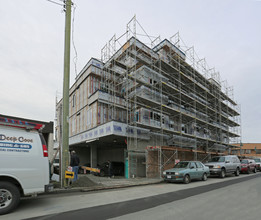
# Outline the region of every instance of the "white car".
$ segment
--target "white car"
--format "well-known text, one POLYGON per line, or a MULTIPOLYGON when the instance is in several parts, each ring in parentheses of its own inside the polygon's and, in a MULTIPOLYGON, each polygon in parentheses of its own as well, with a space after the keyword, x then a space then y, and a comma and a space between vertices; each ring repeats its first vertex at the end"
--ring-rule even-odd
POLYGON ((51 189, 52 187, 49 183, 50 176, 49 173, 49 166, 47 146, 42 135, 38 130, 43 127, 43 125, 0 117, 0 215, 8 213, 15 209, 19 203, 21 196, 35 195, 51 189))

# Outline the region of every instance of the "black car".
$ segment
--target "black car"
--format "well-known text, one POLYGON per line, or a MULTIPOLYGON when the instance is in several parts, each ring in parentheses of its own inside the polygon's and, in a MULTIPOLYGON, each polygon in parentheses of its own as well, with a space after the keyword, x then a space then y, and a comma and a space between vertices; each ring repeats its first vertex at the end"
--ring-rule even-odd
MULTIPOLYGON (((112 161, 111 163, 112 169, 112 175, 117 176, 124 176, 124 163, 122 162, 116 162, 112 161)), ((108 176, 109 174, 109 164, 110 163, 106 162, 102 164, 98 167, 100 170, 99 176, 103 177, 104 176, 108 176)))

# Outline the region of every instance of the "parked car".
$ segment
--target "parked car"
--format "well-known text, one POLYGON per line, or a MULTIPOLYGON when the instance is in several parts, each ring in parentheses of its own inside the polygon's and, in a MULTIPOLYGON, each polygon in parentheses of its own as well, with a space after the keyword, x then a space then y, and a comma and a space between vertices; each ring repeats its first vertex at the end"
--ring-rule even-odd
POLYGON ((0 215, 8 213, 15 209, 18 205, 21 197, 31 195, 35 195, 52 189, 52 185, 49 184, 50 176, 47 146, 42 134, 39 131, 44 125, 34 123, 0 117, 0 168, 0 215))
POLYGON ((210 173, 209 172, 209 168, 207 167, 202 163, 198 161, 182 161, 178 163, 171 169, 167 170, 166 169, 163 173, 164 181, 169 182, 183 182, 186 184, 188 184, 191 180, 196 179, 200 179, 204 181, 206 181, 210 173))
MULTIPOLYGON (((124 163, 122 162, 117 162, 113 161, 111 162, 112 170, 112 174, 115 176, 124 176, 124 163)), ((104 176, 108 176, 109 174, 109 163, 107 162, 102 163, 100 166, 97 167, 100 169, 100 173, 97 174, 102 177, 104 176)))
POLYGON ((254 158, 255 163, 256 161, 257 170, 261 171, 261 158, 254 158))
POLYGON ((53 173, 55 173, 55 174, 59 175, 60 165, 60 161, 59 157, 57 158, 55 158, 53 164, 53 173))
POLYGON ((248 173, 252 172, 256 173, 257 169, 257 164, 256 166, 255 160, 251 159, 242 159, 241 162, 241 173, 246 173, 250 174, 248 173))
POLYGON ((209 167, 211 176, 212 175, 218 175, 222 178, 224 178, 225 177, 227 173, 233 173, 237 176, 239 176, 241 168, 241 164, 240 161, 236 155, 228 155, 226 156, 217 156, 213 157, 210 161, 205 164, 205 165, 209 167))

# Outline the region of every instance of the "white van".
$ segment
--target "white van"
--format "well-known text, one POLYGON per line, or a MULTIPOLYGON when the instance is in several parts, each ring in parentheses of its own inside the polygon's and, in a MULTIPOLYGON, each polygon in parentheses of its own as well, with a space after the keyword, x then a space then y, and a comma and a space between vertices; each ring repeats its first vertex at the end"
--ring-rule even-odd
POLYGON ((35 195, 39 193, 42 193, 51 189, 51 185, 49 183, 50 176, 49 175, 49 166, 47 146, 43 137, 39 131, 43 126, 43 125, 0 117, 0 215, 11 212, 19 203, 21 196, 35 195))

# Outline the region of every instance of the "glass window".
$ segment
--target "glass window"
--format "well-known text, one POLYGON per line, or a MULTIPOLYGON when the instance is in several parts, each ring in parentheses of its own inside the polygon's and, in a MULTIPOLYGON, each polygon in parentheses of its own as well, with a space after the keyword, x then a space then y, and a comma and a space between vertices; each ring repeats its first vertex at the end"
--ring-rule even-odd
POLYGON ((177 163, 174 167, 175 168, 186 168, 188 166, 189 162, 181 162, 177 163))
POLYGON ((72 131, 74 134, 75 130, 75 123, 76 117, 74 115, 72 118, 72 131))
POLYGON ((198 162, 196 162, 197 167, 199 168, 203 168, 203 167, 202 163, 198 162))
POLYGON ((251 154, 251 150, 245 150, 246 155, 247 154, 251 154))
POLYGON ((219 157, 213 157, 210 162, 225 162, 225 157, 221 156, 219 157))
POLYGON ((59 163, 59 159, 54 159, 54 162, 52 163, 59 163))
POLYGON ((72 107, 75 107, 76 103, 76 95, 74 93, 72 103, 72 107))
POLYGON ((88 127, 91 126, 92 116, 92 110, 90 107, 87 111, 87 125, 88 127))
POLYGON ((196 166, 195 162, 190 162, 190 168, 194 167, 195 169, 196 167, 196 166))

